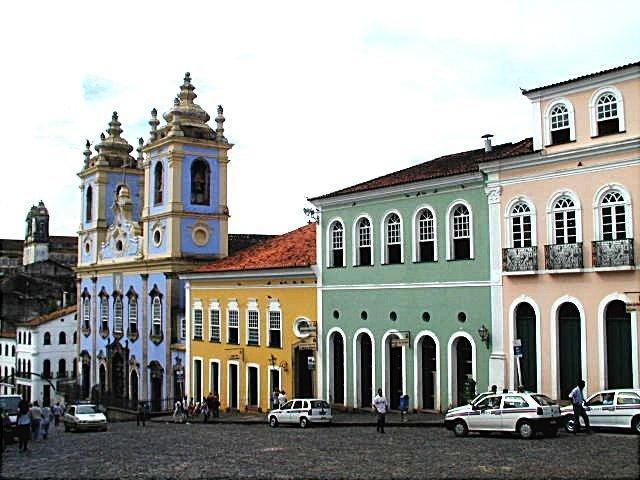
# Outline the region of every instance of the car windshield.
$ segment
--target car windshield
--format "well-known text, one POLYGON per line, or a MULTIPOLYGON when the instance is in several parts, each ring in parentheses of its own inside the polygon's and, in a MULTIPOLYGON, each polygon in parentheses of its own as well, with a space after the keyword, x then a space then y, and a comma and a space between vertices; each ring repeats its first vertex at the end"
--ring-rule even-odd
POLYGON ((315 401, 311 401, 311 408, 322 408, 326 409, 329 408, 329 404, 326 401, 322 400, 313 400, 315 401))
POLYGON ((556 405, 556 402, 555 402, 547 396, 538 394, 534 394, 530 396, 540 405, 543 406, 549 406, 556 405))
POLYGON ((97 413, 96 408, 95 406, 87 405, 83 406, 78 406, 76 410, 76 414, 92 414, 97 413))
POLYGON ((18 406, 20 401, 20 397, 2 397, 0 400, 0 408, 6 411, 11 412, 15 412, 18 410, 18 406))

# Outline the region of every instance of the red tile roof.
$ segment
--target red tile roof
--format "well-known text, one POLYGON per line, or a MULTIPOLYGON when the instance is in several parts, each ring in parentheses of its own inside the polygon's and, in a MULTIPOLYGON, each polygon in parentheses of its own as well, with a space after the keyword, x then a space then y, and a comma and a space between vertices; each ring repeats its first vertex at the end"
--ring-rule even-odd
POLYGON ((213 263, 204 265, 195 270, 195 272, 214 272, 271 269, 302 267, 307 267, 316 263, 316 223, 310 223, 302 227, 282 235, 270 238, 213 263))
POLYGON ((491 151, 485 152, 484 148, 447 155, 413 166, 349 187, 321 196, 309 199, 310 201, 338 196, 421 181, 477 171, 479 163, 504 158, 533 153, 533 143, 532 138, 527 138, 515 143, 509 143, 493 146, 491 151))
POLYGON ((530 89, 522 89, 522 94, 525 95, 542 90, 558 86, 563 85, 582 80, 587 79, 633 67, 640 67, 640 61, 616 67, 592 73, 584 75, 567 80, 543 86, 530 89))
POLYGON ((19 327, 27 326, 32 327, 36 327, 49 321, 62 317, 71 313, 75 312, 77 307, 76 305, 71 305, 47 314, 34 317, 24 322, 17 325, 19 327))

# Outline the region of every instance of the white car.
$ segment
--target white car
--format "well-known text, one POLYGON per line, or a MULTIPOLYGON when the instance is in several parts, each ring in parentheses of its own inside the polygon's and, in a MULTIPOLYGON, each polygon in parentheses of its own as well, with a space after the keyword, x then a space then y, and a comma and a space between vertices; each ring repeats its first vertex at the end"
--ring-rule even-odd
POLYGON ((103 413, 99 412, 95 405, 89 404, 81 404, 77 405, 73 405, 68 407, 64 415, 63 419, 65 431, 95 430, 106 431, 107 429, 107 419, 103 413))
POLYGON ((274 428, 281 424, 297 424, 303 429, 314 423, 331 423, 332 417, 330 405, 325 401, 321 399, 294 399, 287 402, 279 408, 271 411, 267 414, 267 420, 270 426, 274 428))
MULTIPOLYGON (((640 389, 618 389, 616 390, 606 390, 598 392, 587 398, 585 410, 590 422, 590 426, 594 427, 621 428, 630 429, 637 434, 640 434, 640 389)), ((566 431, 570 433, 574 432, 576 427, 572 406, 562 407, 562 412, 566 431)), ((584 421, 580 420, 582 428, 584 428, 584 421)))
POLYGON ((508 393, 504 394, 489 395, 472 405, 471 404, 451 409, 446 413, 445 420, 446 428, 453 431, 456 436, 465 436, 470 432, 517 432, 522 438, 527 439, 533 438, 538 433, 542 433, 546 436, 553 437, 561 425, 561 415, 560 408, 555 402, 544 395, 533 393, 508 393))

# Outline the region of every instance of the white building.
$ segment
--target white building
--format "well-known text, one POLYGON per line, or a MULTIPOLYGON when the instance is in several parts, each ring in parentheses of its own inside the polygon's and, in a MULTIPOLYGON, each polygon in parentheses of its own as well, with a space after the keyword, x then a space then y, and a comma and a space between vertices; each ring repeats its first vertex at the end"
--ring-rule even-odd
POLYGON ((0 394, 12 394, 14 391, 14 386, 11 382, 11 375, 15 372, 16 360, 16 335, 14 331, 9 331, 5 332, 0 332, 0 394))
POLYGON ((76 306, 72 305, 48 314, 36 317, 18 326, 16 334, 16 393, 23 395, 29 402, 37 401, 42 405, 49 405, 56 401, 58 391, 62 385, 71 381, 76 378, 77 370, 77 321, 76 306))

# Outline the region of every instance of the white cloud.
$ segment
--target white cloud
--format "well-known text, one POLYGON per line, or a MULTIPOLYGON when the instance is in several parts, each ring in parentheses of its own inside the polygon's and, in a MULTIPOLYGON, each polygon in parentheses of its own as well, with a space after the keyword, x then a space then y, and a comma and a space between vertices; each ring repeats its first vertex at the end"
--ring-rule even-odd
POLYGON ((74 234, 80 215, 77 172, 82 164, 85 137, 95 141, 117 109, 127 138, 134 147, 138 136, 147 136, 149 109, 168 110, 185 71, 191 71, 200 104, 212 114, 217 104, 224 103, 228 138, 236 144, 230 155, 229 196, 232 232, 283 232, 304 222, 305 197, 321 194, 446 153, 480 147, 482 133, 495 133, 497 141, 515 141, 531 134, 529 106, 517 87, 532 87, 636 60, 640 41, 636 2, 616 2, 612 21, 603 21, 603 3, 594 1, 568 2, 317 2, 133 2, 111 1, 108 6, 91 2, 33 2, 7 5, 2 15, 9 19, 0 35, 3 46, 2 107, 0 121, 3 143, 0 207, 3 213, 0 237, 21 237, 27 208, 42 198, 51 210, 53 234, 74 234))

